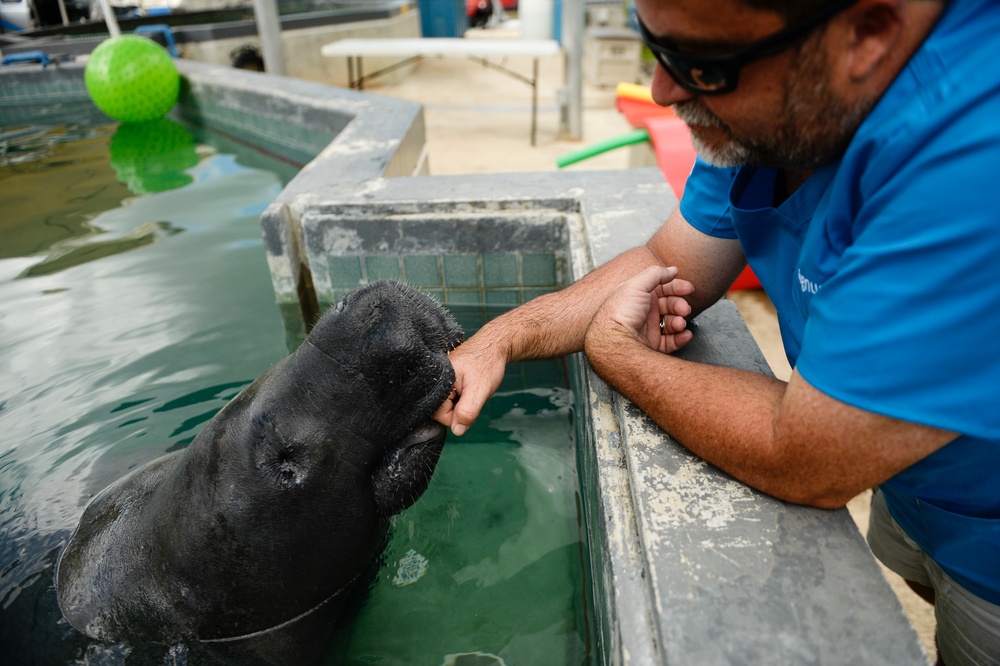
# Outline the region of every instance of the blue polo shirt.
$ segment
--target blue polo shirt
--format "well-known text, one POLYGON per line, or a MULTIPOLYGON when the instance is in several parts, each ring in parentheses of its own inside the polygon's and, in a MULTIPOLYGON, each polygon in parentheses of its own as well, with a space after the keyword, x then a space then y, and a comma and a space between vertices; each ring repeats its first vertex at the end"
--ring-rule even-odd
POLYGON ((687 183, 680 211, 695 228, 713 236, 739 239, 751 266, 777 308, 787 359, 812 386, 836 399, 871 412, 961 433, 958 439, 885 482, 882 486, 891 514, 906 531, 959 585, 995 604, 1000 604, 1000 199, 1000 4, 992 0, 951 0, 931 34, 860 127, 842 158, 817 170, 805 184, 776 209, 773 205, 776 171, 762 168, 717 169, 698 161, 687 183))

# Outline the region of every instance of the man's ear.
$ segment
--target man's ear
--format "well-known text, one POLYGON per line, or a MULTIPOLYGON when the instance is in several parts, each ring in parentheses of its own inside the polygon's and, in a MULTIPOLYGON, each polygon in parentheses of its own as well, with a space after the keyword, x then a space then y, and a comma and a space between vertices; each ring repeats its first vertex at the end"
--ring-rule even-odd
POLYGON ((852 81, 859 83, 864 82, 880 72, 883 66, 890 60, 893 51, 903 40, 907 9, 905 0, 861 0, 857 4, 846 11, 842 16, 842 20, 846 22, 846 46, 847 50, 846 73, 852 81))

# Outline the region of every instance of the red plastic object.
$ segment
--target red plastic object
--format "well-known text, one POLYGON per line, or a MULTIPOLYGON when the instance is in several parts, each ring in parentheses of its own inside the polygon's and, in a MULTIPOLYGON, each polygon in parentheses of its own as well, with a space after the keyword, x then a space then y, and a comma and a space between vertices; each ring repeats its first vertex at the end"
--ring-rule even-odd
MULTIPOLYGON (((619 95, 616 100, 617 108, 634 128, 645 128, 649 134, 659 168, 674 191, 678 199, 682 197, 686 181, 695 162, 696 152, 691 141, 689 130, 684 122, 677 117, 671 108, 658 106, 654 103, 619 95)), ((747 265, 731 286, 731 290, 761 289, 759 279, 747 265)))
POLYGON ((633 127, 638 128, 644 127, 644 122, 647 118, 654 117, 660 118, 665 117, 677 117, 671 107, 662 107, 651 102, 630 97, 618 96, 616 99, 616 106, 619 111, 633 127))
POLYGON ((657 164, 675 193, 678 199, 682 197, 687 179, 695 162, 696 152, 692 144, 688 127, 683 121, 672 114, 668 116, 652 116, 645 118, 642 122, 650 137, 650 141, 654 148, 657 164))

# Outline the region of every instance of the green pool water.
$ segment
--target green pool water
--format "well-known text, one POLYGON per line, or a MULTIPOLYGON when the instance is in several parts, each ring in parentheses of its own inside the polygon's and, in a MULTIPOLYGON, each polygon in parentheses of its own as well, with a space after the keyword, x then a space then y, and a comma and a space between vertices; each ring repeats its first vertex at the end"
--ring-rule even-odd
MULTIPOLYGON (((19 126, 0 129, 0 493, 0 660, 5 664, 164 663, 162 654, 92 643, 60 619, 53 586, 54 563, 87 502, 107 484, 141 464, 187 445, 206 421, 261 372, 288 353, 287 333, 273 295, 258 224, 259 214, 298 170, 226 137, 171 121, 146 134, 114 125, 68 124, 55 127, 19 126)), ((589 625, 570 401, 563 361, 516 364, 477 425, 463 438, 450 439, 428 490, 418 503, 396 518, 383 567, 366 601, 333 638, 326 663, 393 664, 558 664, 591 663, 589 625)), ((496 312, 473 307, 454 311, 470 333, 496 312)))

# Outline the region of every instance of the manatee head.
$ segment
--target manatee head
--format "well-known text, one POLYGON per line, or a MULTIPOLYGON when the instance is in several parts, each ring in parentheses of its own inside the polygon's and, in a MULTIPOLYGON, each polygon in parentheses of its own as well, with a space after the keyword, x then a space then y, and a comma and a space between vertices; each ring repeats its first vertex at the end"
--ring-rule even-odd
POLYGON ((220 411, 185 450, 153 461, 110 486, 91 502, 58 562, 57 585, 60 607, 71 624, 91 637, 107 641, 238 641, 282 630, 321 609, 331 619, 349 591, 365 576, 384 543, 386 518, 412 504, 426 488, 445 440, 445 429, 430 418, 434 410, 447 398, 455 378, 447 353, 460 342, 463 333, 449 314, 432 299, 398 282, 377 282, 348 294, 319 320, 304 343, 294 353, 270 369, 220 411))
POLYGON ((428 296, 396 282, 381 281, 347 294, 320 319, 300 349, 289 361, 295 368, 268 379, 253 398, 251 437, 257 439, 255 466, 272 472, 276 486, 285 489, 305 482, 305 474, 355 475, 362 485, 373 479, 371 490, 380 513, 387 517, 410 505, 425 489, 444 440, 445 428, 429 417, 446 398, 454 382, 454 373, 446 354, 462 340, 462 332, 451 316, 428 296), (310 447, 305 443, 317 436, 339 438, 340 444, 330 447, 310 447))

